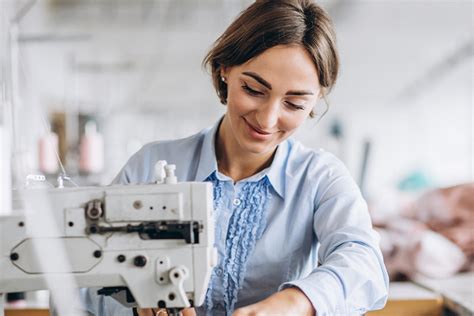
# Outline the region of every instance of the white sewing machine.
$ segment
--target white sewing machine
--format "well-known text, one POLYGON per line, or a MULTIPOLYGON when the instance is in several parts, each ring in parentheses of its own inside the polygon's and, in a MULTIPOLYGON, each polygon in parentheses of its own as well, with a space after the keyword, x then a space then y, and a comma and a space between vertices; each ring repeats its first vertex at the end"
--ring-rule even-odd
POLYGON ((167 308, 176 311, 182 308, 203 304, 211 271, 217 260, 217 254, 214 247, 212 184, 208 183, 187 182, 177 183, 171 168, 161 184, 51 189, 33 189, 15 192, 13 202, 14 206, 24 205, 22 212, 15 211, 11 216, 0 217, 0 293, 48 289, 45 276, 59 282, 63 276, 72 276, 79 287, 98 287, 99 294, 111 295, 126 306, 153 307, 167 308), (48 200, 50 212, 59 228, 59 233, 53 233, 47 227, 30 229, 31 218, 39 218, 35 205, 24 201, 48 200), (66 266, 55 256, 42 256, 42 249, 63 248, 69 262, 66 266))

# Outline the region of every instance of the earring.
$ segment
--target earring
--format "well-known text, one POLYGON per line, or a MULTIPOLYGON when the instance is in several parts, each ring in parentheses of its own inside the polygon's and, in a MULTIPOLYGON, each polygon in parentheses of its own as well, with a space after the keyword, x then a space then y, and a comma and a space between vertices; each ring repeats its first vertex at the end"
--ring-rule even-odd
POLYGON ((225 83, 226 82, 226 78, 223 76, 221 76, 221 81, 225 83))

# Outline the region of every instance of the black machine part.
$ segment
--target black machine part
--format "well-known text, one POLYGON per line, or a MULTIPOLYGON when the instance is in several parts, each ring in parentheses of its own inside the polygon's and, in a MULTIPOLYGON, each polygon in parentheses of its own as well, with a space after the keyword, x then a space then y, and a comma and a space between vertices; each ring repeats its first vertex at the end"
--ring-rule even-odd
MULTIPOLYGON (((97 294, 106 296, 110 296, 119 292, 124 291, 126 292, 126 297, 127 303, 135 303, 135 299, 130 291, 127 287, 105 287, 99 290, 98 290, 97 294)), ((161 308, 165 308, 167 312, 167 315, 172 316, 177 316, 180 314, 181 308, 166 308, 166 304, 163 306, 164 301, 160 301, 159 305, 162 305, 158 307, 161 308)), ((136 307, 134 307, 133 310, 133 315, 137 315, 138 316, 138 312, 136 307)))
POLYGON ((90 223, 87 228, 87 234, 93 234, 122 233, 138 233, 142 239, 184 239, 187 244, 195 244, 199 243, 199 234, 202 228, 198 221, 157 221, 155 222, 146 222, 135 225, 130 224, 122 226, 103 226, 96 223, 90 223))

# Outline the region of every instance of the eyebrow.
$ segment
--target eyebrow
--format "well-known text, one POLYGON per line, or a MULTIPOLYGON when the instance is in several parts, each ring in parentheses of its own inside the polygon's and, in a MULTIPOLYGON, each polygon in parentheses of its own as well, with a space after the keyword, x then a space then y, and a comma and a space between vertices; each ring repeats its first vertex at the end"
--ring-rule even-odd
MULTIPOLYGON (((248 76, 252 78, 270 90, 272 90, 272 85, 267 81, 257 74, 253 72, 244 72, 241 74, 248 76)), ((298 96, 309 95, 313 95, 315 94, 311 91, 307 90, 291 90, 286 93, 286 95, 294 95, 298 96)))

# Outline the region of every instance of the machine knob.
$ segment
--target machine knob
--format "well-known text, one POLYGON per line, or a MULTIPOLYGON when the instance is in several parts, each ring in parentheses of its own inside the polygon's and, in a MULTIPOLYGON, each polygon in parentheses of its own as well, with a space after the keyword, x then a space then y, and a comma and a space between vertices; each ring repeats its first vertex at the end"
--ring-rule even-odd
POLYGON ((146 265, 147 261, 146 257, 142 255, 139 255, 134 258, 134 265, 138 267, 144 267, 146 265))
POLYGON ((176 165, 172 164, 169 164, 164 167, 166 176, 165 179, 164 178, 166 184, 176 184, 177 182, 177 178, 175 175, 176 165))

